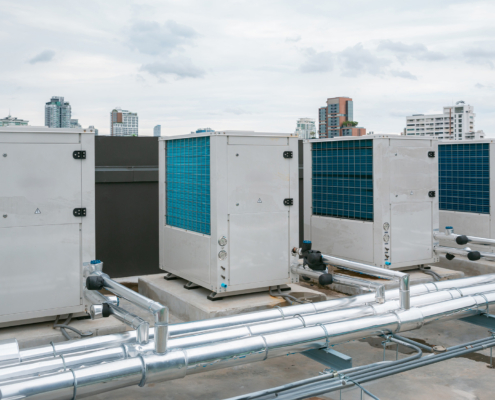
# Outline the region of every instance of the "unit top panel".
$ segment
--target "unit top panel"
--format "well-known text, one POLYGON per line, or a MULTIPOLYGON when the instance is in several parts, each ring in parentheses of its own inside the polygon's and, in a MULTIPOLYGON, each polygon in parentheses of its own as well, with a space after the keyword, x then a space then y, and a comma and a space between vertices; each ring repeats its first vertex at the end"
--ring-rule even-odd
POLYGON ((223 136, 247 136, 276 137, 297 137, 297 134, 293 133, 271 133, 265 132, 243 131, 236 131, 233 130, 229 131, 218 131, 212 132, 196 133, 185 135, 180 135, 164 137, 160 137, 159 140, 164 141, 179 139, 199 137, 210 136, 208 137, 223 136))

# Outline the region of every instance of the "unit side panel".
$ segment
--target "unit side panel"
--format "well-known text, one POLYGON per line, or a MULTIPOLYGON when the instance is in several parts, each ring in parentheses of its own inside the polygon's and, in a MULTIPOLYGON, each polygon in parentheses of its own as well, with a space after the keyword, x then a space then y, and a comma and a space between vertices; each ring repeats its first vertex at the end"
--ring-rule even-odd
POLYGON ((373 195, 374 222, 372 238, 373 243, 374 265, 381 267, 386 267, 385 262, 388 261, 387 256, 390 257, 390 241, 385 240, 387 234, 390 236, 390 232, 384 229, 384 222, 390 223, 390 204, 389 200, 390 186, 390 139, 377 138, 373 140, 373 186, 374 190, 373 195))
POLYGON ((81 140, 80 150, 86 151, 86 159, 78 160, 72 160, 81 163, 81 176, 82 198, 81 207, 86 208, 86 217, 72 217, 76 220, 80 220, 81 240, 82 245, 80 259, 80 273, 78 278, 80 287, 80 298, 85 305, 91 304, 83 295, 83 290, 85 283, 83 280, 82 262, 87 262, 96 258, 96 246, 95 229, 96 217, 95 194, 95 135, 92 133, 82 133, 81 140))
MULTIPOLYGON (((85 179, 94 182, 94 148, 88 149, 87 154, 93 159, 87 160, 77 160, 73 158, 73 151, 82 149, 80 144, 10 144, 0 143, 0 150, 7 157, 0 157, 0 169, 6 172, 0 173, 0 213, 7 216, 0 219, 0 228, 7 227, 71 223, 83 221, 73 216, 73 209, 82 207, 82 193, 81 178, 83 161, 85 167, 93 171, 93 178, 85 174, 85 179)), ((89 208, 94 206, 94 183, 93 188, 85 187, 89 192, 85 194, 85 201, 89 203, 89 208)), ((94 208, 92 214, 94 219, 94 208)))
MULTIPOLYGON (((293 199, 293 205, 289 207, 289 249, 296 248, 299 247, 300 240, 299 235, 300 230, 299 229, 300 218, 299 213, 300 209, 299 200, 299 155, 298 157, 299 147, 298 138, 289 138, 289 145, 290 149, 293 153, 293 158, 288 160, 289 161, 290 175, 290 189, 289 198, 293 199)), ((298 261, 298 257, 294 257, 294 259, 290 261, 290 263, 298 261)), ((293 278, 297 282, 299 277, 298 275, 294 275, 293 278)), ((289 250, 289 254, 291 254, 290 250, 289 250)))
POLYGON ((391 205, 391 257, 392 269, 396 263, 400 263, 432 258, 432 202, 415 202, 413 203, 399 203, 391 205))
POLYGON ((83 311, 80 297, 81 273, 80 250, 81 235, 78 222, 70 224, 0 228, 0 254, 2 254, 2 277, 0 281, 0 322, 26 319, 26 313, 32 318, 43 316, 59 314, 59 309, 69 307, 76 307, 79 311, 83 311))
POLYGON ((176 275, 189 280, 198 284, 209 286, 210 280, 210 237, 205 235, 167 226, 163 227, 163 240, 162 244, 163 248, 163 269, 176 275))
POLYGON ((230 284, 239 285, 259 282, 259 286, 263 286, 263 282, 275 280, 287 281, 289 277, 289 262, 290 252, 288 247, 289 237, 289 226, 286 212, 267 212, 269 213, 240 214, 230 215, 229 230, 229 235, 232 239, 230 246, 230 284))
POLYGON ((165 151, 166 147, 166 141, 162 140, 158 140, 159 156, 159 182, 158 180, 159 190, 159 251, 160 269, 164 269, 164 263, 166 254, 165 249, 165 242, 164 231, 166 224, 166 187, 165 183, 166 171, 166 155, 165 151))
MULTIPOLYGON (((283 159, 283 151, 289 150, 288 146, 281 147, 267 146, 235 145, 228 145, 228 186, 229 190, 228 197, 228 214, 254 213, 261 212, 288 212, 289 208, 282 201, 290 196, 290 164, 293 159, 283 159)), ((268 138, 257 138, 258 140, 263 139, 268 141, 268 138)))
POLYGON ((489 196, 490 206, 490 235, 487 237, 495 238, 495 143, 492 141, 490 141, 489 146, 489 177, 490 183, 489 188, 490 192, 489 196))
POLYGON ((374 222, 332 218, 327 217, 311 216, 311 239, 313 244, 312 248, 320 251, 325 254, 363 262, 372 263, 374 262, 373 236, 374 222))
POLYGON ((210 246, 211 250, 210 259, 211 264, 210 275, 211 289, 216 292, 224 292, 229 290, 229 283, 228 285, 229 273, 230 253, 229 248, 232 239, 229 233, 229 229, 228 222, 229 218, 228 211, 228 174, 229 170, 228 157, 228 143, 229 137, 225 136, 211 136, 211 207, 212 213, 211 218, 212 222, 211 241, 210 246), (227 251, 227 258, 223 260, 219 259, 219 254, 222 250, 227 251), (227 238, 227 245, 222 247, 218 240, 224 236, 227 238), (222 286, 223 282, 227 287, 222 286))
POLYGON ((304 200, 304 236, 303 240, 313 240, 311 236, 312 234, 311 230, 312 216, 312 203, 313 199, 312 192, 312 155, 311 149, 312 145, 311 142, 304 142, 303 147, 303 160, 304 166, 303 171, 304 177, 303 182, 304 194, 303 192, 304 200))

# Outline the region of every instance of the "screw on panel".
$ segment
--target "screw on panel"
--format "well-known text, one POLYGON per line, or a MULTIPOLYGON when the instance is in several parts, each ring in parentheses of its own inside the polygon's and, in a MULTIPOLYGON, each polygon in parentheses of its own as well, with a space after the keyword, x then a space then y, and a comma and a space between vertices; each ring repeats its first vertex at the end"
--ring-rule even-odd
POLYGON ((7 218, 7 214, 5 214, 4 213, 3 218, 7 218))
POLYGON ((237 157, 240 155, 237 153, 236 156, 237 157))
POLYGON ((4 152, 3 157, 7 157, 7 154, 5 153, 4 152))

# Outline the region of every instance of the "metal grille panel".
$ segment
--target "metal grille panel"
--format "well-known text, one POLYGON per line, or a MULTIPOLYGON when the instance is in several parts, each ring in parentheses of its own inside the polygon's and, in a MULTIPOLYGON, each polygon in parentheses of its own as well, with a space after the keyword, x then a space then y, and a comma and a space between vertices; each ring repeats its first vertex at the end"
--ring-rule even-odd
POLYGON ((489 143, 468 143, 464 144, 451 144, 439 145, 439 210, 456 211, 487 214, 490 214, 490 176, 489 147, 489 143))
POLYGON ((195 137, 197 138, 170 140, 166 142, 166 204, 167 210, 166 221, 167 225, 209 235, 211 231, 210 220, 210 137, 195 137))
POLYGON ((373 221, 373 140, 347 140, 316 142, 312 142, 312 175, 313 215, 326 216, 373 221))

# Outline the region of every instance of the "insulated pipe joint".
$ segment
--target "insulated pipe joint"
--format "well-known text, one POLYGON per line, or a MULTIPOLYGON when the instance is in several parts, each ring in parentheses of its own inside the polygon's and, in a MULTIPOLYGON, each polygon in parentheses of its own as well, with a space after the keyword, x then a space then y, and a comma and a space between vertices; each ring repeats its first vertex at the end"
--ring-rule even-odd
POLYGON ((407 331, 421 328, 424 323, 424 317, 422 313, 419 308, 414 307, 410 309, 393 312, 396 314, 399 321, 399 326, 397 332, 407 331))

